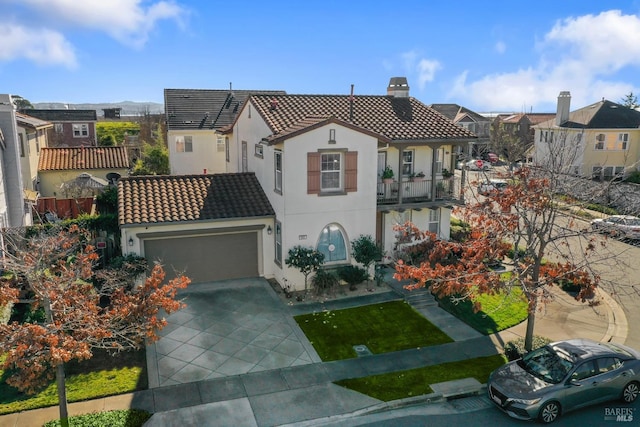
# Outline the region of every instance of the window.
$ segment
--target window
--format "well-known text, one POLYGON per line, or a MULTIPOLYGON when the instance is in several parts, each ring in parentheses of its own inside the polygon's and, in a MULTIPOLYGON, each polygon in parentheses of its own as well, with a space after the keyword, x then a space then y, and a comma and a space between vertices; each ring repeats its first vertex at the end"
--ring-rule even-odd
POLYGON ((280 221, 275 221, 275 260, 278 265, 282 265, 282 229, 280 221))
POLYGON ((596 150, 604 150, 604 146, 605 140, 606 138, 604 134, 598 134, 596 137, 595 151, 596 150))
POLYGON ((260 144, 255 144, 254 151, 254 153, 256 157, 263 158, 263 146, 260 144))
POLYGON ((412 150, 402 151, 402 158, 403 162, 402 167, 402 174, 408 176, 412 174, 414 169, 414 151, 412 150))
POLYGON ((602 167, 600 166, 593 166, 592 169, 592 179, 596 180, 600 180, 601 179, 602 171, 602 167))
POLYGON ((622 366, 622 362, 620 359, 613 357, 606 357, 597 359, 598 373, 604 373, 612 371, 622 366))
POLYGON ((19 143, 20 157, 24 157, 25 156, 24 145, 23 135, 22 133, 18 133, 19 143))
POLYGON ((317 246, 317 250, 325 255, 324 263, 347 261, 347 249, 343 232, 340 226, 336 224, 330 224, 323 229, 320 235, 317 246))
POLYGON ((176 147, 176 152, 193 152, 192 136, 177 136, 175 137, 176 147))
POLYGON ((278 193, 282 193, 282 151, 274 151, 274 188, 278 193))
POLYGON ((89 131, 88 124, 73 124, 72 126, 73 132, 73 136, 76 137, 86 137, 89 135, 89 131))
POLYGON ((429 231, 438 235, 440 230, 439 231, 440 219, 440 210, 438 209, 430 209, 429 212, 428 227, 428 231, 429 231))
POLYGON ((578 366, 578 367, 571 376, 571 380, 577 380, 579 381, 590 377, 596 374, 596 373, 593 361, 588 361, 578 366))
POLYGON ((338 191, 342 190, 342 181, 341 177, 342 173, 342 153, 321 153, 321 191, 338 191))
POLYGON ((223 135, 217 135, 217 142, 216 146, 217 148, 217 152, 224 152, 226 149, 225 139, 223 135))
POLYGON ((57 134, 63 133, 64 129, 63 124, 59 123, 55 123, 57 124, 54 124, 54 129, 57 134))
POLYGON ((627 150, 628 148, 629 134, 627 133, 621 133, 619 134, 618 135, 618 143, 616 149, 621 150, 627 150))

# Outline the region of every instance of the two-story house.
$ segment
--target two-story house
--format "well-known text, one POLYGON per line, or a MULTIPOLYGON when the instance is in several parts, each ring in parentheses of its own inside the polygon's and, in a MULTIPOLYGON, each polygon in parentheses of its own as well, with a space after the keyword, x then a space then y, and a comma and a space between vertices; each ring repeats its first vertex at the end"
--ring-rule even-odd
POLYGON ((15 108, 11 95, 0 94, 0 227, 17 227, 31 225, 31 205, 25 200, 21 164, 18 124, 15 108))
POLYGON ((97 146, 97 134, 96 130, 97 114, 95 110, 42 109, 27 109, 20 112, 52 123, 54 127, 49 130, 48 141, 50 147, 66 147, 97 146))
POLYGON ((489 146, 490 141, 491 119, 484 116, 458 104, 432 104, 429 106, 442 114, 455 124, 464 128, 472 132, 477 135, 477 139, 472 145, 470 154, 474 158, 480 158, 491 150, 489 146))
POLYGON ((492 123, 491 138, 491 144, 498 153, 513 162, 518 161, 523 161, 529 158, 534 146, 534 139, 535 133, 534 126, 555 118, 555 114, 543 113, 515 113, 511 114, 498 114, 494 119, 492 123))
POLYGON ((633 171, 639 170, 640 152, 640 112, 605 99, 574 111, 570 111, 570 103, 571 97, 569 91, 562 91, 558 97, 557 112, 554 118, 535 126, 535 144, 534 163, 547 166, 552 160, 567 173, 599 180, 607 180, 621 177, 633 171))
POLYGON ((21 113, 16 112, 18 146, 20 155, 22 179, 25 190, 37 191, 37 171, 40 149, 48 147, 48 131, 53 128, 53 124, 49 122, 21 113))
POLYGON ((227 127, 234 122, 239 111, 251 93, 283 94, 283 91, 212 90, 192 89, 165 89, 164 93, 167 130, 166 140, 168 145, 170 166, 171 173, 175 175, 220 173, 241 171, 236 160, 239 156, 234 150, 237 145, 232 143, 233 135, 220 133, 219 129, 227 127))

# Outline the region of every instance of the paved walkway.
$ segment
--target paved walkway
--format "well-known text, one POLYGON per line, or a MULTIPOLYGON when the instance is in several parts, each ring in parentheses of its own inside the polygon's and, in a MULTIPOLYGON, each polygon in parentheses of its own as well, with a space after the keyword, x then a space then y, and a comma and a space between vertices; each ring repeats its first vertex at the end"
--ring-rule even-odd
MULTIPOLYGON (((169 384, 140 392, 71 404, 70 414, 134 407, 155 413, 146 426, 197 426, 204 425, 271 426, 290 424, 308 425, 318 423, 309 420, 333 419, 367 411, 384 409, 390 405, 409 404, 438 400, 444 395, 454 395, 459 392, 465 392, 458 383, 438 385, 438 393, 389 404, 335 385, 333 381, 407 369, 499 353, 502 345, 515 337, 524 335, 524 324, 490 336, 483 336, 428 301, 413 301, 418 310, 456 341, 447 344, 326 363, 293 364, 275 369, 265 369, 217 378, 213 377, 193 382, 169 384)), ((555 339, 561 339, 579 336, 598 340, 623 342, 627 332, 626 318, 616 303, 605 295, 600 295, 604 303, 595 307, 578 303, 559 292, 556 297, 536 319, 535 334, 555 339)), ((400 283, 393 286, 397 291, 331 302, 316 306, 311 305, 291 307, 289 316, 310 310, 343 308, 406 297, 400 283)), ((0 426, 41 426, 43 422, 57 417, 58 409, 53 407, 0 417, 0 426)), ((194 319, 184 320, 183 326, 194 319)), ((165 337, 171 337, 172 330, 165 337)))

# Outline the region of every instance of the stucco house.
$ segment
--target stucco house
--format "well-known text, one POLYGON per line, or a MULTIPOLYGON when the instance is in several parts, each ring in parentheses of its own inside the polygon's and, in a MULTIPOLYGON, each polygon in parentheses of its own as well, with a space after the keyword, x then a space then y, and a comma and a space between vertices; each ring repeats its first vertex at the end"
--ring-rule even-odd
POLYGON ((535 126, 535 144, 534 163, 548 164, 550 156, 567 159, 562 166, 566 168, 565 173, 601 180, 619 178, 639 169, 640 153, 640 112, 605 99, 574 111, 570 111, 570 103, 571 97, 569 91, 562 91, 558 97, 557 112, 554 118, 535 126))
POLYGON ((0 94, 0 227, 20 227, 32 224, 31 206, 25 198, 25 188, 23 184, 23 175, 21 169, 21 163, 18 124, 15 108, 11 95, 5 94, 0 94))
POLYGON ((22 113, 16 112, 18 146, 20 155, 22 179, 24 188, 31 191, 36 191, 37 185, 37 174, 40 149, 48 147, 48 131, 53 128, 53 124, 47 121, 42 120, 22 113))
MULTIPOLYGON (((466 150, 477 139, 475 135, 409 95, 409 87, 405 78, 392 78, 385 95, 288 95, 283 92, 248 93, 245 102, 240 102, 232 120, 214 131, 225 142, 207 152, 209 156, 222 157, 224 165, 203 168, 201 162, 194 173, 186 176, 128 178, 120 180, 119 207, 123 253, 135 253, 193 275, 196 281, 260 275, 301 290, 304 286, 303 275, 285 264, 288 250, 297 245, 311 247, 324 253, 326 267, 352 264, 351 242, 361 235, 372 235, 390 254, 396 250, 398 233, 393 227, 408 221, 448 239, 451 208, 464 202, 460 180, 443 175, 444 169, 453 170, 455 146, 466 150), (234 199, 251 200, 258 206, 229 211, 227 216, 211 213, 211 209, 227 206, 234 199), (382 172, 387 168, 394 171, 395 180, 382 182, 382 172), (180 194, 180 198, 163 198, 167 192, 180 194), (244 269, 236 270, 237 262, 246 262, 244 269), (244 182, 244 194, 237 183, 244 182)), ((182 142, 175 133, 167 140, 177 148, 182 142)), ((189 141, 194 154, 197 136, 194 128, 189 141)), ((203 146, 217 141, 210 136, 197 143, 203 146)), ((172 162, 172 171, 181 170, 180 162, 172 162)), ((168 118, 173 113, 168 105, 168 118)))
POLYGON ((26 109, 19 112, 53 123, 53 127, 49 132, 48 139, 50 147, 66 147, 97 146, 97 133, 96 128, 97 118, 97 114, 95 110, 42 109, 26 109))
POLYGON ((234 135, 220 133, 219 129, 226 127, 233 123, 239 111, 251 93, 282 94, 283 91, 212 90, 195 89, 165 89, 164 93, 167 130, 167 141, 169 152, 170 169, 172 174, 209 174, 241 171, 236 160, 238 153, 234 151, 236 146, 231 144, 234 135))
POLYGON ((114 183, 118 178, 129 175, 129 162, 126 147, 120 146, 113 147, 73 147, 63 148, 53 147, 41 148, 38 166, 38 189, 42 197, 54 197, 58 199, 65 199, 92 196, 110 183, 114 183))

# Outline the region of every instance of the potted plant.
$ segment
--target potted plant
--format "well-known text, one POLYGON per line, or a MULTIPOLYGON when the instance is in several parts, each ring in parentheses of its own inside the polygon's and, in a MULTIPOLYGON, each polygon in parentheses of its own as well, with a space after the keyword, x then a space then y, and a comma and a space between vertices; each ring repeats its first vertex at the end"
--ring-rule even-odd
POLYGON ((454 173, 445 168, 445 169, 442 170, 442 174, 443 178, 449 178, 453 176, 454 174, 454 173))
POLYGON ((394 174, 394 173, 390 166, 387 165, 383 171, 381 176, 382 182, 386 184, 391 183, 393 182, 394 174))
POLYGON ((414 182, 419 181, 423 181, 425 177, 425 175, 424 173, 420 171, 420 172, 410 174, 410 180, 414 182))

